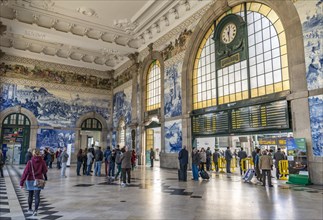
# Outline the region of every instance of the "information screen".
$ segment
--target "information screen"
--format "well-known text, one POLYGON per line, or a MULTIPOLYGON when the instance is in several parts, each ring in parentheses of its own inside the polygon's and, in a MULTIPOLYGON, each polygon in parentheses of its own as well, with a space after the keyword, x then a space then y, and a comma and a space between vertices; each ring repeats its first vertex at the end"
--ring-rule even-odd
POLYGON ((282 100, 284 101, 279 101, 257 105, 233 109, 228 110, 214 113, 210 113, 198 115, 192 117, 193 135, 202 135, 224 133, 246 132, 251 131, 258 131, 272 129, 285 129, 289 128, 288 104, 286 100, 282 100))

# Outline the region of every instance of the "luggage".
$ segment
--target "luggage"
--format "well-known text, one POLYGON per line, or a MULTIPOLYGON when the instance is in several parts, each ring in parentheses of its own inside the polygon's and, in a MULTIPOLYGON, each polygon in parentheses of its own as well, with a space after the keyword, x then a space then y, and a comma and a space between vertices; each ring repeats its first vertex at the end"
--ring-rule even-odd
POLYGON ((202 170, 201 169, 200 174, 201 178, 205 180, 208 180, 210 177, 208 173, 206 171, 202 170))
POLYGON ((244 176, 243 177, 244 182, 250 182, 252 179, 254 175, 254 170, 252 169, 248 169, 244 176))

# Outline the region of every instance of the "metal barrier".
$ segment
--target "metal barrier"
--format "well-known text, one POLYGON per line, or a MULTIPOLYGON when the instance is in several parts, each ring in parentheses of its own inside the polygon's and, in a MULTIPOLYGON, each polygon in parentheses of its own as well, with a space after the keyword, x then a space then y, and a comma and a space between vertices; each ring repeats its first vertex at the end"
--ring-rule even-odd
POLYGON ((245 172, 252 167, 251 158, 245 158, 240 161, 241 170, 245 172))
POLYGON ((279 171, 281 175, 282 176, 278 179, 283 180, 288 180, 287 176, 285 176, 289 174, 288 164, 288 160, 280 160, 278 165, 279 167, 279 171))
POLYGON ((235 172, 236 164, 236 158, 233 157, 231 160, 230 168, 232 169, 231 172, 235 172))
POLYGON ((224 168, 225 170, 226 164, 226 162, 224 157, 220 157, 218 161, 219 168, 219 172, 221 173, 225 173, 224 168))

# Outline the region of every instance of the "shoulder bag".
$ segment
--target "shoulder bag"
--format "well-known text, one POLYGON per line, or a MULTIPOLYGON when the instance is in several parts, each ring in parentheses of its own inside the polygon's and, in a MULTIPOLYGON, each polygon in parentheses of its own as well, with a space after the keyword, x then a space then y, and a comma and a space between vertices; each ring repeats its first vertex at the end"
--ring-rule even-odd
POLYGON ((42 189, 44 188, 46 183, 45 180, 41 179, 36 179, 35 177, 32 161, 29 161, 31 162, 32 172, 34 178, 34 182, 33 184, 34 186, 42 189))

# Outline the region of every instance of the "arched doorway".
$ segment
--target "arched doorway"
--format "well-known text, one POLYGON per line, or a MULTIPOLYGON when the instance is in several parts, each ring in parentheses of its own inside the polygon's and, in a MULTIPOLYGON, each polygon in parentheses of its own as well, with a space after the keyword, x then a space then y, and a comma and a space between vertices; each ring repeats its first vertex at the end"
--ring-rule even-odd
POLYGON ((6 164, 23 164, 25 161, 25 155, 27 151, 29 146, 30 130, 31 123, 29 119, 26 115, 19 113, 12 113, 5 117, 2 122, 1 141, 2 145, 2 149, 6 159, 6 164))
POLYGON ((150 123, 145 126, 145 162, 146 166, 152 166, 150 157, 151 155, 151 150, 152 148, 155 154, 153 165, 155 167, 160 167, 160 162, 161 142, 161 124, 157 121, 151 121, 150 123))
POLYGON ((96 146, 100 146, 101 139, 102 125, 100 121, 95 118, 88 118, 83 121, 81 125, 81 147, 88 148, 92 146, 93 143, 96 146))

